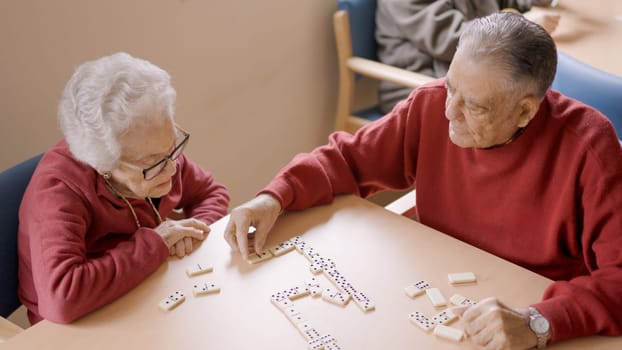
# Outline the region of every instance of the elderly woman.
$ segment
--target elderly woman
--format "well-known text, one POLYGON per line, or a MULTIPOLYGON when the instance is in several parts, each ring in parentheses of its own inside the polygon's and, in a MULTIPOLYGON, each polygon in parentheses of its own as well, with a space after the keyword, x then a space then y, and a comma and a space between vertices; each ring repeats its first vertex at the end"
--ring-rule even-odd
POLYGON ((190 135, 174 122, 174 104, 176 95, 167 72, 148 62, 122 52, 80 65, 67 84, 60 102, 58 115, 64 139, 46 152, 34 174, 23 198, 19 216, 19 294, 33 324, 45 318, 55 322, 68 323, 124 295, 164 263, 169 255, 183 256, 192 252, 195 240, 202 240, 209 231, 208 225, 226 214, 229 201, 227 189, 182 153, 190 135), (174 220, 166 218, 181 211, 186 219, 174 220))

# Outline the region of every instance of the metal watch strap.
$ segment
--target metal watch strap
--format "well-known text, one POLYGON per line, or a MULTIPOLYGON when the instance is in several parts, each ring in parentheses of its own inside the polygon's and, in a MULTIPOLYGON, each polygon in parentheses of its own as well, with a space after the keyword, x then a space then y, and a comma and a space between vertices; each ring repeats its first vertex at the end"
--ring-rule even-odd
MULTIPOLYGON (((548 341, 550 337, 550 325, 549 323, 549 328, 547 332, 542 334, 543 333, 538 333, 534 330, 532 329, 534 332, 537 338, 537 343, 536 348, 538 349, 542 349, 546 348, 548 341)), ((529 309, 530 321, 535 318, 543 318, 544 320, 544 316, 540 314, 538 310, 533 307, 529 307, 529 309)))

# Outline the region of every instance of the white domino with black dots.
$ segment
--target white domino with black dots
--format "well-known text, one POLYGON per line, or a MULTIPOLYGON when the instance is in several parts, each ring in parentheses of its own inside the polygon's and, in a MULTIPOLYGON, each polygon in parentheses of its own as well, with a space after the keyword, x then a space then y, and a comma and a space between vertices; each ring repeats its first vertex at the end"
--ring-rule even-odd
POLYGON ((466 297, 459 294, 455 294, 450 297, 450 301, 453 305, 460 306, 466 306, 475 305, 476 301, 466 298, 466 297))
POLYGON ((345 306, 348 302, 350 299, 350 295, 345 293, 343 293, 329 287, 325 288, 322 292, 322 299, 331 303, 338 305, 345 306))
POLYGON ((173 309, 185 301, 185 297, 183 293, 179 291, 176 291, 160 301, 159 305, 160 309, 161 309, 165 311, 169 311, 173 309))
POLYGON ((315 328, 308 322, 301 322, 295 325, 301 334, 305 339, 308 342, 318 338, 322 336, 321 335, 319 331, 315 328))
POLYGON ((427 332, 434 328, 435 324, 436 325, 434 321, 421 312, 416 311, 409 314, 409 320, 414 324, 418 326, 423 330, 427 332))
POLYGON ((430 284, 423 280, 421 280, 406 287, 405 288, 405 292, 409 297, 413 298, 420 295, 424 293, 426 289, 430 288, 430 284))
POLYGON ((247 262, 251 264, 256 264, 263 261, 270 259, 274 256, 272 254, 267 248, 260 253, 259 254, 255 253, 251 253, 248 255, 247 262))
POLYGON ((446 309, 433 316, 431 320, 437 325, 446 325, 452 322, 458 318, 458 316, 453 313, 450 309, 446 309))
POLYGON ((286 241, 278 244, 268 249, 271 253, 272 255, 276 257, 284 254, 290 251, 295 249, 295 248, 294 244, 288 241, 286 241))
POLYGON ((186 268, 186 274, 190 277, 191 277, 211 272, 213 271, 213 267, 210 265, 198 263, 191 265, 186 268))
POLYGON ((216 284, 212 282, 200 282, 202 283, 198 283, 194 284, 193 288, 193 292, 194 296, 201 296, 209 294, 218 293, 220 292, 220 287, 216 284))

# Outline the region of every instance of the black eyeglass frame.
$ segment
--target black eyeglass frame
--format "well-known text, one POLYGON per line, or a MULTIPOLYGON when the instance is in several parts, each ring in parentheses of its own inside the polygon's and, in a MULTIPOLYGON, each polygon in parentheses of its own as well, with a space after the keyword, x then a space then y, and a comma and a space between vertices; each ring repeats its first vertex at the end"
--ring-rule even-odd
POLYGON ((189 141, 190 133, 183 129, 179 125, 175 124, 176 129, 182 132, 184 136, 181 142, 175 146, 171 153, 153 165, 147 168, 143 168, 133 164, 123 161, 121 163, 133 169, 141 171, 143 175, 144 180, 148 181, 153 179, 162 173, 166 167, 167 161, 174 161, 182 154, 184 149, 189 141), (159 167, 161 168, 153 175, 148 178, 147 174, 154 169, 159 167))

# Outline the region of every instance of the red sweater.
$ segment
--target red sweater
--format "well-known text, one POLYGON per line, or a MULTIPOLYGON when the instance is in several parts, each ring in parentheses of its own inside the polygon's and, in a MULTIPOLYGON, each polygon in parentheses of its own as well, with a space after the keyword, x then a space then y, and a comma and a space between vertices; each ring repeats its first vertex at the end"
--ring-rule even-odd
POLYGON ((406 189, 417 183, 416 209, 419 220, 425 224, 556 281, 547 288, 542 301, 534 306, 552 322, 552 342, 574 337, 595 334, 622 335, 622 151, 613 127, 605 117, 593 109, 553 91, 548 92, 537 113, 522 135, 508 145, 493 149, 461 148, 453 144, 448 137, 448 122, 444 113, 446 93, 442 79, 416 90, 385 117, 362 128, 353 136, 343 132, 332 133, 328 144, 294 158, 262 192, 271 193, 279 199, 285 209, 295 210, 331 202, 335 195, 347 193, 365 196, 387 189, 406 189))
MULTIPOLYGON (((142 227, 138 229, 129 207, 120 199, 109 192, 102 177, 91 167, 74 159, 65 141, 61 141, 43 156, 22 199, 19 216, 20 223, 18 237, 19 261, 19 297, 27 308, 31 323, 39 322, 43 318, 56 322, 68 323, 120 297, 137 285, 167 260, 169 250, 163 238, 152 229, 158 225, 156 216, 147 200, 128 199, 135 210, 142 227)), ((210 224, 227 213, 229 198, 226 188, 213 180, 213 176, 183 155, 178 160, 171 191, 160 200, 158 209, 164 219, 176 208, 182 208, 187 217, 193 217, 210 224)))

